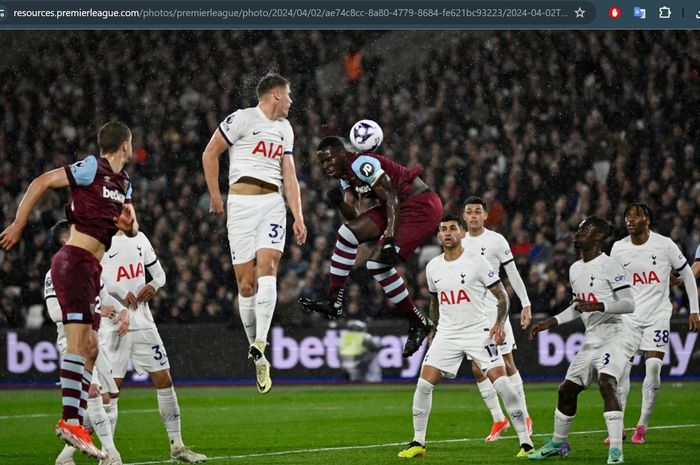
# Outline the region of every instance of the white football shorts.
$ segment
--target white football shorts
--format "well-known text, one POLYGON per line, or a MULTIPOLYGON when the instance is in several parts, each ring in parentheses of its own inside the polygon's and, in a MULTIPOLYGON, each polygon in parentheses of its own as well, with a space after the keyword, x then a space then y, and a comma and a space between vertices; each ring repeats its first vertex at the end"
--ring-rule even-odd
POLYGON ((261 195, 229 195, 227 201, 227 227, 233 265, 247 262, 255 258, 257 250, 265 248, 284 251, 286 235, 286 209, 283 197, 277 193, 261 195))
POLYGON ((639 332, 640 342, 639 351, 645 352, 652 351, 660 352, 664 353, 668 352, 668 348, 670 335, 670 319, 665 316, 651 324, 643 326, 633 326, 634 329, 639 332))
POLYGON ((458 335, 444 334, 438 330, 426 354, 423 364, 432 366, 438 369, 448 378, 455 378, 464 357, 468 356, 471 360, 475 361, 484 374, 492 368, 499 366, 505 366, 498 347, 489 336, 489 328, 480 328, 480 330, 458 335))
POLYGON ((567 371, 565 378, 583 387, 587 387, 596 380, 598 374, 604 373, 614 377, 619 381, 624 373, 639 345, 639 334, 627 323, 618 323, 599 326, 586 334, 582 348, 572 361, 567 371))
POLYGON ((128 368, 129 359, 138 374, 151 373, 163 370, 170 369, 167 353, 157 329, 150 328, 148 329, 130 331, 123 337, 114 332, 109 333, 107 339, 103 345, 112 364, 112 373, 115 378, 124 378, 128 368))
MULTIPOLYGON (((505 337, 504 343, 498 346, 499 352, 502 355, 508 354, 517 348, 510 319, 509 317, 504 325, 505 337)), ((493 321, 490 322, 489 331, 495 322, 496 316, 496 312, 493 315, 493 321)), ((468 360, 472 360, 472 358, 468 356, 468 360)))

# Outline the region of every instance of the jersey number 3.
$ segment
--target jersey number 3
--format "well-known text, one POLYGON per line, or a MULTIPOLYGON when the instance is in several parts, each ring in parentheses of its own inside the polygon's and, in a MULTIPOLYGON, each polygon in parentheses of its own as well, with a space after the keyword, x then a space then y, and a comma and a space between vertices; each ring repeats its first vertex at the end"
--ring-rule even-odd
POLYGON ((268 235, 272 240, 271 242, 274 244, 280 243, 284 238, 284 226, 277 224, 270 224, 270 231, 268 235))

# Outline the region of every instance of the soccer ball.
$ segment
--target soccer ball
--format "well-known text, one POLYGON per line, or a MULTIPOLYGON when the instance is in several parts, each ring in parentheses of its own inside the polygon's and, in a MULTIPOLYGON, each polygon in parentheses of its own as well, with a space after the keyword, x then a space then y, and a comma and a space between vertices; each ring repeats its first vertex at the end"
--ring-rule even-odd
POLYGON ((383 131, 379 124, 371 120, 365 119, 357 122, 353 125, 350 131, 350 140, 353 146, 360 152, 369 152, 377 150, 383 141, 383 131))

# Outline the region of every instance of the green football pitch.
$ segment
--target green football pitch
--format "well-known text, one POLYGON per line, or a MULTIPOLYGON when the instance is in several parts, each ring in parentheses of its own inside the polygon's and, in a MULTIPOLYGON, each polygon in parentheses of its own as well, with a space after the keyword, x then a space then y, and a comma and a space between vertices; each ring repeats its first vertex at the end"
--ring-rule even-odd
MULTIPOLYGON (((212 464, 395 464, 404 462, 395 455, 412 438, 411 407, 414 386, 410 384, 371 385, 276 386, 268 395, 259 395, 255 387, 177 388, 181 410, 184 441, 197 451, 208 455, 212 464)), ((436 387, 428 431, 428 455, 418 463, 447 464, 497 464, 514 462, 518 444, 512 428, 499 442, 487 444, 483 440, 492 424, 475 385, 470 383, 445 383, 436 387)), ((700 464, 700 385, 696 383, 678 383, 664 382, 645 445, 624 444, 626 464, 700 464)), ((0 390, 0 464, 51 464, 62 447, 52 431, 60 409, 59 390, 0 390)), ((158 464, 170 462, 167 437, 159 417, 154 389, 126 387, 119 404, 120 413, 115 440, 125 464, 158 464)), ((606 463, 608 448, 601 443, 606 436, 600 394, 593 389, 582 393, 570 440, 572 448, 569 463, 606 463)), ((549 439, 556 398, 556 384, 525 384, 530 414, 534 422, 534 440, 537 447, 549 439)), ((628 436, 638 417, 641 399, 640 383, 633 383, 626 422, 628 436)), ((97 463, 92 459, 80 454, 76 459, 77 464, 97 463)))

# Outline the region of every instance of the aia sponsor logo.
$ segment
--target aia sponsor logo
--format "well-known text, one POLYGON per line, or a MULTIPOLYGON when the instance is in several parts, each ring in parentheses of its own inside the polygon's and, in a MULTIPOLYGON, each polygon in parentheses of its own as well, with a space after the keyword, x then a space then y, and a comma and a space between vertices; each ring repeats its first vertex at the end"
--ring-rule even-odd
POLYGON ((576 298, 583 301, 591 303, 598 303, 596 296, 593 292, 587 292, 589 293, 582 292, 584 293, 576 293, 576 298))
POLYGON ((123 279, 134 279, 140 276, 144 276, 144 269, 143 264, 140 262, 136 264, 129 264, 127 268, 127 266, 120 266, 117 271, 117 275, 116 279, 117 283, 123 279))
POLYGON ((259 141, 256 146, 252 152, 252 155, 259 155, 265 158, 281 158, 283 155, 283 146, 272 142, 259 141))
POLYGON ((657 274, 653 270, 648 272, 633 272, 633 285, 642 284, 658 284, 661 282, 657 274))
POLYGON ((440 290, 440 304, 445 304, 452 305, 459 304, 463 302, 471 303, 471 301, 468 295, 464 289, 460 289, 457 291, 452 290, 448 291, 440 290))

